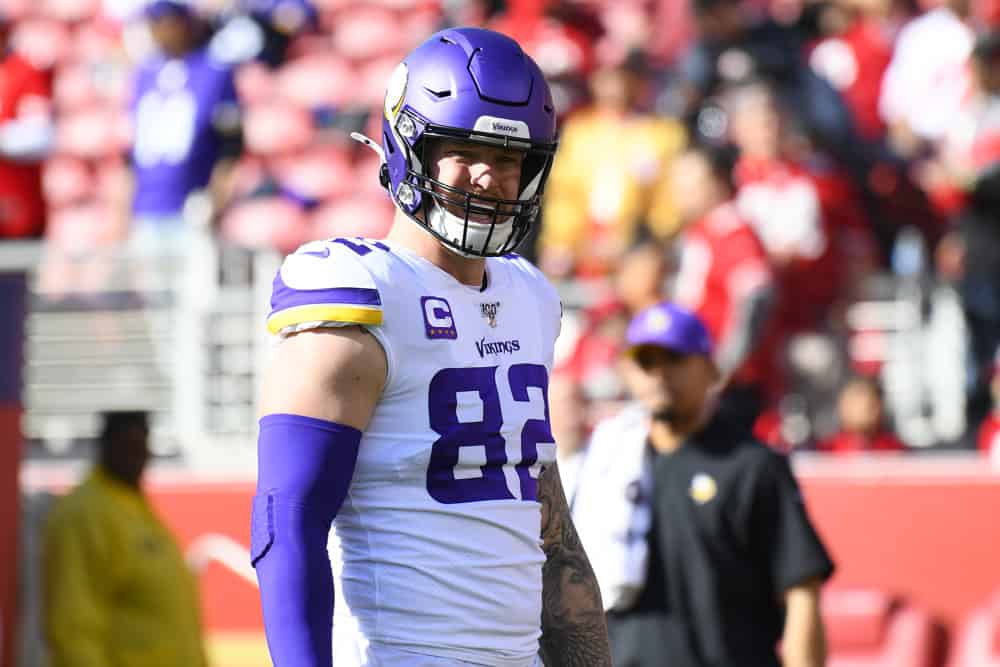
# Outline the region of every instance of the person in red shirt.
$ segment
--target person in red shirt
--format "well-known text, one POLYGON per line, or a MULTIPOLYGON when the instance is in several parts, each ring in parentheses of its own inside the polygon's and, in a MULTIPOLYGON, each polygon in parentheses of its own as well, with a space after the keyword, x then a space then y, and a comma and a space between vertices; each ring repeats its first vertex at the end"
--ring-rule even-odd
POLYGON ((865 272, 874 262, 874 242, 858 197, 848 179, 817 155, 807 164, 794 157, 790 149, 793 137, 778 99, 771 88, 763 82, 751 82, 733 87, 724 96, 731 139, 740 152, 734 178, 737 186, 736 202, 741 214, 753 225, 767 252, 781 287, 782 301, 775 319, 783 336, 824 329, 833 305, 840 300, 849 297, 865 272))
POLYGON ((883 397, 881 388, 876 378, 861 376, 850 379, 842 390, 838 402, 838 416, 841 430, 816 445, 818 451, 840 454, 846 454, 868 452, 904 452, 907 448, 885 424, 883 397))
POLYGON ((704 322, 716 344, 715 360, 725 380, 720 409, 733 419, 749 427, 780 386, 780 367, 775 361, 776 347, 769 338, 769 321, 776 298, 776 286, 764 248, 751 226, 739 212, 733 200, 732 168, 733 156, 727 150, 695 145, 685 150, 671 166, 671 190, 679 213, 685 225, 680 240, 680 265, 673 285, 673 300, 695 313, 704 322))
POLYGON ((892 42, 888 21, 870 8, 855 2, 839 0, 828 4, 822 15, 820 24, 826 34, 810 47, 808 59, 811 67, 839 91, 851 112, 858 132, 865 141, 876 142, 885 137, 886 128, 878 107, 883 76, 892 59, 892 42))
POLYGON ((44 233, 45 214, 41 178, 41 161, 51 148, 54 134, 50 106, 50 83, 47 75, 33 67, 25 58, 9 48, 10 23, 0 14, 0 114, 0 238, 38 238, 44 233))
POLYGON ((990 388, 993 402, 993 409, 981 424, 978 430, 977 439, 977 445, 980 452, 993 460, 1000 462, 1000 349, 991 370, 990 388))

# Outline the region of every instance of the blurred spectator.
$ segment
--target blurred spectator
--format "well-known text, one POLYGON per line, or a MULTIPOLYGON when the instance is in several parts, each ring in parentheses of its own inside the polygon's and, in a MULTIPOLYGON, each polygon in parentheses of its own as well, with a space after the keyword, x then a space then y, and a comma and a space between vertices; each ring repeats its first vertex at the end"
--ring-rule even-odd
POLYGON ((628 327, 625 377, 636 403, 597 425, 577 485, 573 516, 597 576, 606 610, 614 663, 622 667, 693 667, 711 665, 738 667, 818 666, 825 663, 824 625, 819 614, 820 586, 832 573, 832 564, 809 519, 786 458, 757 443, 748 432, 713 409, 712 390, 719 377, 711 357, 711 342, 704 326, 690 311, 662 302, 637 314, 628 327), (780 638, 782 658, 775 651, 780 638))
POLYGON ((961 186, 963 207, 957 218, 957 226, 937 247, 937 268, 942 276, 955 284, 960 296, 969 332, 971 359, 970 376, 973 380, 968 403, 968 420, 970 424, 979 423, 991 409, 988 377, 1000 339, 1000 33, 983 36, 976 49, 977 92, 964 115, 956 119, 956 135, 950 145, 952 151, 944 162, 955 185, 961 186))
MULTIPOLYGON (((957 215, 970 204, 969 200, 975 193, 980 176, 987 176, 993 164, 1000 160, 1000 30, 983 34, 977 41, 971 57, 972 89, 964 100, 960 111, 949 123, 940 146, 939 155, 923 164, 921 170, 922 183, 931 195, 934 202, 946 215, 957 215)), ((989 202, 981 199, 971 203, 980 209, 989 202)))
POLYGON ((613 401, 621 396, 623 388, 618 380, 615 365, 619 359, 629 314, 624 304, 615 297, 597 298, 594 303, 581 312, 579 334, 566 358, 559 369, 580 386, 590 398, 613 401))
POLYGON ((980 452, 994 462, 1000 464, 1000 349, 997 355, 990 374, 990 388, 993 405, 993 409, 979 427, 977 437, 977 445, 980 452))
POLYGON ((557 446, 557 459, 560 474, 567 500, 572 503, 579 471, 586 455, 587 439, 589 435, 588 414, 588 402, 580 383, 566 373, 554 373, 550 379, 548 391, 548 399, 552 434, 557 446))
POLYGON ((822 329, 834 303, 851 296, 866 273, 874 268, 874 246, 860 202, 850 182, 818 156, 806 163, 798 161, 790 149, 794 138, 788 129, 788 119, 772 89, 764 81, 738 85, 725 92, 724 97, 730 128, 729 135, 741 153, 735 169, 736 199, 740 213, 752 224, 767 251, 781 288, 781 301, 775 318, 782 337, 801 332, 822 329))
POLYGON ((617 295, 630 316, 647 307, 663 301, 666 295, 667 283, 672 267, 667 251, 659 242, 649 240, 638 244, 626 252, 619 269, 614 277, 617 295))
POLYGON ((560 148, 545 193, 544 216, 540 239, 540 265, 550 276, 561 277, 575 273, 581 276, 604 276, 616 266, 644 225, 655 237, 664 238, 676 232, 677 218, 665 182, 666 167, 685 141, 685 134, 679 122, 641 111, 649 84, 643 58, 635 56, 622 63, 599 69, 590 80, 595 102, 592 107, 572 115, 561 130, 560 148))
POLYGON ((224 24, 212 38, 212 53, 220 60, 233 63, 255 60, 275 69, 285 62, 289 47, 295 38, 316 28, 318 20, 317 10, 309 0, 236 0, 232 13, 225 20, 224 24))
POLYGON ((133 233, 139 246, 148 249, 163 249, 163 243, 181 247, 188 230, 183 213, 188 197, 207 188, 214 211, 220 210, 227 198, 230 172, 242 149, 241 117, 231 68, 215 61, 205 47, 201 25, 192 8, 179 0, 155 0, 145 8, 152 34, 161 52, 142 64, 135 75, 132 106, 134 145, 131 153, 134 180, 133 233))
POLYGON ((936 142, 941 138, 958 113, 964 96, 969 93, 968 59, 973 47, 973 32, 968 23, 970 16, 970 0, 948 0, 940 6, 911 21, 899 34, 890 65, 884 76, 879 105, 882 117, 888 125, 893 148, 904 157, 917 157, 927 149, 927 142, 936 142))
POLYGON ((884 17, 885 9, 890 3, 884 0, 869 2, 858 0, 835 0, 826 4, 820 16, 819 24, 823 34, 821 39, 810 48, 809 59, 811 67, 839 91, 851 112, 857 132, 865 141, 876 142, 884 138, 886 127, 879 113, 878 102, 884 74, 892 58, 891 34, 884 17))
POLYGON ((804 54, 804 35, 794 28, 771 20, 756 20, 742 0, 696 0, 693 4, 698 32, 698 40, 685 56, 681 64, 682 94, 688 117, 696 120, 699 131, 714 141, 721 130, 702 105, 723 86, 752 78, 760 78, 773 82, 784 107, 794 111, 796 124, 811 140, 833 156, 859 180, 867 174, 870 161, 854 130, 851 116, 843 100, 833 87, 809 67, 804 54))
POLYGON ((141 478, 149 458, 147 414, 141 412, 106 413, 99 445, 97 464, 85 480, 68 495, 56 501, 46 523, 44 553, 45 625, 52 667, 149 667, 153 665, 181 665, 197 667, 206 666, 197 585, 175 540, 150 507, 141 490, 141 478))
POLYGON ((45 210, 42 191, 41 161, 50 150, 54 136, 50 105, 50 84, 48 76, 34 68, 25 58, 10 48, 11 23, 0 11, 0 50, 3 54, 0 63, 0 238, 33 238, 42 236, 45 223, 45 210))
POLYGON ((685 227, 680 239, 680 265, 673 289, 673 298, 682 305, 694 311, 706 325, 716 345, 715 359, 725 381, 721 410, 732 420, 749 428, 772 395, 776 394, 780 371, 774 361, 775 351, 769 341, 772 315, 777 298, 777 287, 764 249, 752 227, 740 213, 733 199, 732 171, 734 158, 727 150, 694 145, 675 160, 671 170, 672 193, 685 227))
POLYGON ((885 420, 882 389, 877 379, 871 377, 861 376, 850 380, 842 390, 837 405, 840 430, 829 438, 817 444, 818 451, 840 454, 846 454, 866 452, 902 452, 908 449, 886 425, 885 420))

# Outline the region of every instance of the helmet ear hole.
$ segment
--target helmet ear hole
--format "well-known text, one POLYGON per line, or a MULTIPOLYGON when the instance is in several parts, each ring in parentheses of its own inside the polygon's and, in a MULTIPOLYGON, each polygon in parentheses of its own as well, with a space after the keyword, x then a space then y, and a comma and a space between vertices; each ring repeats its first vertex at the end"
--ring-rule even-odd
POLYGON ((385 188, 388 189, 390 185, 390 179, 388 165, 383 163, 380 167, 378 176, 380 184, 385 188))

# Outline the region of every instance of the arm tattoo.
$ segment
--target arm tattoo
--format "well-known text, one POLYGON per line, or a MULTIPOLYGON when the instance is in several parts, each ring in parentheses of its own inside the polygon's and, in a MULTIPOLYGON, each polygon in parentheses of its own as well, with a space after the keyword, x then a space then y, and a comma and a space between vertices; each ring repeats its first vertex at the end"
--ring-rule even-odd
POLYGON ((543 567, 543 593, 541 654, 547 667, 608 667, 612 665, 605 617, 597 581, 570 517, 557 466, 553 462, 538 479, 538 499, 542 506, 541 534, 546 561, 543 567))

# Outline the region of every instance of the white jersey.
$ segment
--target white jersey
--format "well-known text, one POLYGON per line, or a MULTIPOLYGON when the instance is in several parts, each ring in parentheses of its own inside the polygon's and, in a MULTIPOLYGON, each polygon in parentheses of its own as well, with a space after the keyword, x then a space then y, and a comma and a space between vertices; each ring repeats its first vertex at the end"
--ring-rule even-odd
POLYGON ((335 582, 334 663, 343 666, 382 664, 378 647, 415 655, 410 665, 471 664, 528 667, 535 664, 540 628, 543 561, 536 484, 539 471, 556 457, 548 420, 547 383, 560 324, 560 304, 554 288, 531 264, 515 255, 487 260, 486 290, 460 284, 448 273, 405 249, 354 238, 309 243, 287 258, 275 282, 269 328, 277 334, 323 326, 364 325, 382 344, 389 364, 386 386, 363 438, 351 487, 334 524, 331 554, 335 582))

